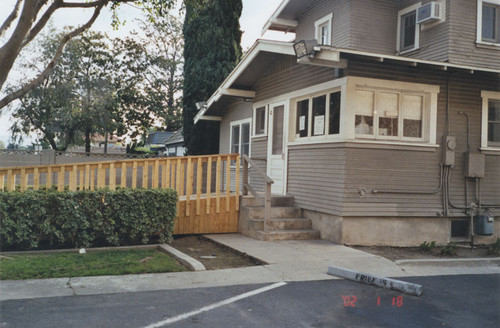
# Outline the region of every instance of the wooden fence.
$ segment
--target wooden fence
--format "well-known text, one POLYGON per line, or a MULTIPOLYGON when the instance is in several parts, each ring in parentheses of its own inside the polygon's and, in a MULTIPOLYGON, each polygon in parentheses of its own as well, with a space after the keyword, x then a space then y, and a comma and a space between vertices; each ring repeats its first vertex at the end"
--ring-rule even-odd
POLYGON ((0 168, 0 190, 11 191, 18 189, 23 192, 29 189, 38 190, 43 186, 49 188, 56 187, 59 192, 67 189, 71 191, 82 190, 92 190, 106 187, 114 191, 117 186, 128 188, 171 188, 176 190, 179 196, 177 214, 174 234, 237 232, 238 228, 237 220, 239 207, 239 189, 232 181, 240 181, 240 165, 233 165, 240 162, 239 154, 195 156, 146 159, 121 160, 104 162, 95 162, 24 167, 14 167, 0 168))

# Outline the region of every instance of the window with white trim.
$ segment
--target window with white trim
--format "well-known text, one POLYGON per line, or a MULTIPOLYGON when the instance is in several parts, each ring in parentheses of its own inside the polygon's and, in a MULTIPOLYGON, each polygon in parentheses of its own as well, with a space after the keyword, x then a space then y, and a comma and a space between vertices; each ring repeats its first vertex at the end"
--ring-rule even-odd
POLYGON ((500 148, 500 92, 486 91, 482 91, 482 135, 481 146, 485 148, 500 148))
POLYGON ((422 141, 423 135, 424 93, 416 93, 404 92, 396 90, 379 90, 372 88, 360 88, 356 88, 355 121, 354 126, 356 138, 394 139, 422 141))
POLYGON ((330 91, 300 98, 295 102, 296 124, 295 131, 296 139, 307 138, 324 138, 333 135, 338 135, 340 130, 340 112, 341 94, 340 90, 330 90, 330 91))
POLYGON ((476 41, 479 43, 484 43, 489 44, 500 45, 500 0, 477 0, 477 36, 476 41))
POLYGON ((230 123, 230 153, 238 153, 248 155, 250 154, 250 131, 251 119, 244 119, 246 120, 235 121, 230 123))
POLYGON ((304 89, 304 95, 290 99, 290 107, 291 127, 289 131, 289 142, 296 143, 356 142, 363 143, 403 144, 419 146, 436 146, 437 110, 437 100, 440 88, 436 85, 358 77, 349 76, 304 89))
POLYGON ((401 53, 407 52, 415 50, 419 48, 419 26, 416 22, 416 15, 417 9, 421 6, 421 2, 401 10, 398 13, 397 36, 397 51, 401 53))
POLYGON ((263 136, 267 135, 267 110, 266 106, 262 106, 254 109, 254 136, 263 136))
POLYGON ((328 15, 315 22, 315 36, 318 43, 322 45, 331 45, 332 43, 332 37, 331 33, 332 29, 332 23, 333 15, 332 13, 328 15))

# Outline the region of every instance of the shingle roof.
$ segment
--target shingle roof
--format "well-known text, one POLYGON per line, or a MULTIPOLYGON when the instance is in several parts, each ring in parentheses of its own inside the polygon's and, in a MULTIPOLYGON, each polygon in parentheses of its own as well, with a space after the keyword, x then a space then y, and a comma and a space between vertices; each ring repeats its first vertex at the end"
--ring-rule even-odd
POLYGON ((168 132, 159 131, 151 133, 148 136, 146 144, 149 145, 151 145, 164 144, 166 140, 170 138, 174 133, 175 132, 168 132))
POLYGON ((175 132, 172 136, 165 141, 165 145, 169 145, 177 143, 183 143, 184 139, 183 138, 183 128, 181 128, 175 132))

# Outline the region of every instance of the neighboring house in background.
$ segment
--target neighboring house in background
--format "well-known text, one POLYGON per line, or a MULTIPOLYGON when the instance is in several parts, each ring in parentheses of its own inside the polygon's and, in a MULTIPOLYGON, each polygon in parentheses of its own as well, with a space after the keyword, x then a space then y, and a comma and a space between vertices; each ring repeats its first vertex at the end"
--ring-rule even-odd
MULTIPOLYGON (((290 43, 258 40, 196 116, 195 121, 206 119, 220 121, 220 153, 237 152, 265 160, 267 175, 274 180, 272 193, 294 196, 294 203, 320 232, 321 238, 352 245, 385 245, 414 246, 426 241, 447 242, 469 240, 471 216, 477 216, 475 231, 492 236, 476 236, 477 242, 488 242, 500 236, 500 0, 442 0, 438 1, 392 0, 367 1, 363 0, 284 0, 263 29, 296 32, 296 41, 316 39, 317 42, 290 43)), ((249 184, 262 191, 265 183, 257 176, 251 176, 249 184)))
POLYGON ((165 141, 166 148, 164 152, 164 154, 170 157, 175 156, 184 156, 185 151, 183 135, 183 129, 181 128, 175 132, 170 138, 165 141))
POLYGON ((145 145, 150 147, 151 150, 157 151, 160 153, 164 152, 166 148, 165 145, 165 141, 171 137, 174 133, 175 132, 158 131, 154 131, 156 132, 149 133, 147 137, 145 145))

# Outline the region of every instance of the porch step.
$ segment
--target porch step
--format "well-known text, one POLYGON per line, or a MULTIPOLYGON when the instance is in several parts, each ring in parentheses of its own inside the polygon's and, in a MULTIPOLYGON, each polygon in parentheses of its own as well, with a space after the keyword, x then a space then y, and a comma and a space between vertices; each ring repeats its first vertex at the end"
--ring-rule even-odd
POLYGON ((314 239, 318 239, 320 235, 318 230, 308 229, 302 229, 298 230, 281 230, 271 231, 266 233, 262 231, 255 231, 255 238, 261 240, 267 241, 288 240, 301 240, 314 239))
MULTIPOLYGON (((294 203, 294 199, 293 196, 281 195, 272 195, 271 200, 271 206, 274 207, 293 207, 294 203)), ((249 195, 250 196, 242 196, 240 202, 241 207, 255 207, 262 206, 262 204, 257 201, 254 197, 249 195)), ((264 198, 264 194, 261 194, 262 198, 264 198)))
MULTIPOLYGON (((307 230, 311 229, 311 220, 304 218, 271 218, 270 223, 269 229, 273 231, 284 230, 307 230)), ((256 231, 264 231, 264 219, 250 219, 250 228, 256 231)))
MULTIPOLYGON (((271 207, 271 218, 298 218, 302 217, 302 209, 295 207, 271 207)), ((240 207, 240 214, 246 218, 251 219, 264 219, 264 211, 265 211, 264 207, 258 206, 249 206, 245 207, 240 207)))

